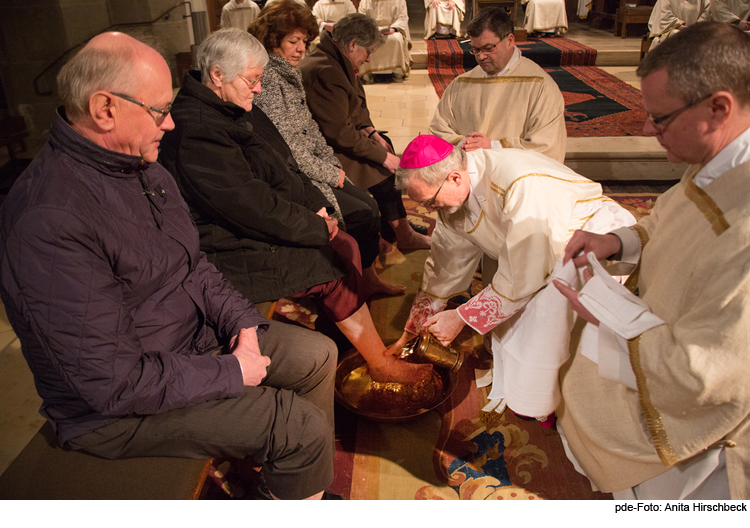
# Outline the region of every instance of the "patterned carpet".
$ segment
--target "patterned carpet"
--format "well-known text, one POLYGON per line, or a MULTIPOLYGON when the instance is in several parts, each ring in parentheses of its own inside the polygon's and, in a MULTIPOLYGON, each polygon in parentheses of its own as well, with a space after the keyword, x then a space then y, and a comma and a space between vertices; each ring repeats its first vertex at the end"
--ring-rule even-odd
MULTIPOLYGON (((565 101, 565 118, 568 137, 623 136, 641 136, 646 116, 642 106, 640 91, 615 77, 594 66, 597 51, 564 38, 544 38, 516 44, 524 55, 543 67, 558 85, 565 101)), ((442 97, 446 88, 455 77, 477 66, 475 57, 468 52, 469 43, 450 40, 427 41, 429 76, 438 97, 442 97)))
MULTIPOLYGON (((559 436, 554 429, 541 427, 539 422, 522 419, 509 410, 502 415, 482 413, 489 388, 476 388, 474 370, 490 368, 490 358, 485 351, 481 338, 466 328, 453 344, 465 354, 454 393, 442 405, 412 421, 404 423, 377 422, 364 419, 339 406, 336 410, 336 430, 335 481, 329 489, 349 499, 466 500, 610 499, 610 495, 592 491, 587 479, 575 471, 565 456, 559 436)), ((421 277, 422 266, 428 251, 399 252, 395 247, 390 253, 381 256, 377 264, 380 274, 390 281, 407 284, 407 295, 393 298, 376 298, 369 303, 377 329, 387 344, 400 336, 421 277)), ((205 499, 247 498, 256 471, 250 465, 231 460, 215 460, 201 497, 205 499)), ((316 316, 312 308, 282 299, 276 306, 273 319, 313 327, 316 316)), ((658 193, 616 193, 609 195, 639 218, 648 214, 658 193)), ((433 229, 436 215, 405 197, 410 220, 433 229)), ((467 297, 479 291, 481 279, 477 276, 467 297)), ((456 305, 466 299, 455 298, 451 302, 456 305)))

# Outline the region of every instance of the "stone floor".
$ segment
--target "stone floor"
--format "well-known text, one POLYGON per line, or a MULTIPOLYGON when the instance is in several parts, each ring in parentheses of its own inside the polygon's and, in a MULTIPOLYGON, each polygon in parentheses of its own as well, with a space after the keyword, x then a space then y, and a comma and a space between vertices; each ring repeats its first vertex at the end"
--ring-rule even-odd
MULTIPOLYGON (((0 404, 0 474, 9 465, 43 423, 38 411, 41 402, 34 389, 32 376, 22 356, 19 344, 0 305, 0 404)), ((426 69, 415 69, 404 83, 375 84, 366 86, 369 107, 377 128, 387 130, 395 145, 397 151, 401 152, 408 142, 420 133, 425 133, 438 100, 429 80, 426 69)), ((621 79, 639 88, 639 83, 634 73, 636 65, 640 39, 614 37, 611 33, 598 30, 589 30, 583 22, 572 23, 568 37, 601 51, 597 56, 615 64, 599 66, 621 79)), ((568 140, 569 152, 574 156, 582 152, 633 154, 640 153, 647 157, 661 155, 661 150, 653 138, 600 138, 568 140)), ((426 48, 421 38, 420 24, 412 23, 415 56, 417 64, 426 59, 419 58, 426 48)), ((0 156, 0 166, 7 161, 4 151, 0 156)), ((628 166, 628 160, 626 155, 622 164, 628 166)))

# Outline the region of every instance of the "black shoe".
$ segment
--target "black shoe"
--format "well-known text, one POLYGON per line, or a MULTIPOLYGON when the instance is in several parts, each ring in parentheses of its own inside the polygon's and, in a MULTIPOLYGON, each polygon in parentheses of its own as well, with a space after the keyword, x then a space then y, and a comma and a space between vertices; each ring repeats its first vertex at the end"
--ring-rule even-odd
POLYGON ((343 500, 342 496, 325 490, 321 499, 322 500, 343 500))
POLYGON ((253 482, 249 491, 250 497, 253 500, 274 500, 274 498, 271 494, 264 477, 262 472, 257 474, 257 475, 253 482))
POLYGON ((410 221, 409 220, 409 224, 414 231, 420 234, 427 236, 428 234, 428 228, 425 226, 415 224, 410 221))

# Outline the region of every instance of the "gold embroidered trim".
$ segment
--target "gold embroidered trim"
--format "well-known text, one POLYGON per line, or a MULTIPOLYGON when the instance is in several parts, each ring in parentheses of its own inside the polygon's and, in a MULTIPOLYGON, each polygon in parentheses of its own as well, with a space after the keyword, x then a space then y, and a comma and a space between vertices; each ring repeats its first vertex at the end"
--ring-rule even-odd
POLYGON ((471 234, 478 228, 482 221, 484 216, 484 210, 482 210, 478 219, 476 223, 473 228, 469 231, 468 230, 467 234, 471 234))
POLYGON ((730 227, 722 211, 705 191, 697 186, 691 178, 685 187, 685 196, 694 203, 699 210, 709 222, 715 234, 719 236, 730 227))
POLYGON ((491 183, 491 190, 503 197, 505 196, 506 192, 503 188, 498 185, 494 183, 491 183))
MULTIPOLYGON (((639 278, 641 262, 640 257, 639 260, 631 273, 628 277, 624 285, 632 294, 638 295, 639 282, 639 278)), ((650 237, 647 232, 642 226, 636 224, 630 227, 634 229, 639 238, 641 246, 641 254, 643 249, 648 242, 650 237)))
POLYGON ((543 83, 544 81, 542 77, 534 76, 512 76, 490 77, 485 77, 479 78, 458 76, 460 77, 455 78, 456 82, 472 84, 490 84, 499 83, 503 84, 510 83, 523 83, 527 82, 536 83, 543 83))
POLYGON ((517 302, 524 298, 525 297, 523 297, 519 299, 512 299, 502 294, 496 290, 493 284, 489 284, 492 289, 497 295, 510 302, 517 302))
POLYGON ((500 143, 503 148, 512 148, 512 145, 510 141, 506 138, 502 138, 501 140, 500 138, 500 143))
POLYGON ((505 198, 515 184, 521 180, 530 177, 545 177, 569 183, 580 184, 590 184, 594 182, 587 180, 571 180, 563 178, 542 173, 531 173, 520 176, 511 182, 507 189, 503 190, 499 185, 496 190, 494 186, 491 186, 492 190, 494 190, 503 197, 503 203, 502 207, 505 208, 505 198))
POLYGON ((641 335, 628 341, 628 346, 631 365, 635 374, 641 407, 644 413, 650 433, 658 454, 663 464, 668 467, 674 465, 679 461, 672 448, 665 430, 664 429, 662 419, 659 413, 651 403, 649 391, 641 365, 639 351, 641 335))

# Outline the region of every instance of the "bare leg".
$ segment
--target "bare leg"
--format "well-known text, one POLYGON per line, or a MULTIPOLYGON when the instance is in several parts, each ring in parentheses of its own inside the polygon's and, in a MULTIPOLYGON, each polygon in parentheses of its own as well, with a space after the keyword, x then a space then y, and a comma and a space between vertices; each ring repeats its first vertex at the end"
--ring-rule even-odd
POLYGON ((401 251, 406 250, 430 249, 431 245, 431 237, 415 232, 409 224, 407 218, 405 217, 389 222, 396 234, 397 246, 401 251))
POLYGON ((373 263, 373 265, 363 270, 363 277, 371 294, 381 294, 391 296, 401 295, 405 292, 406 286, 398 284, 391 284, 385 282, 378 276, 373 263))
POLYGON ((398 360, 387 350, 374 326, 367 304, 363 304, 356 312, 346 319, 336 324, 366 361, 372 379, 379 382, 395 382, 413 384, 422 380, 431 370, 431 365, 420 365, 398 360))

